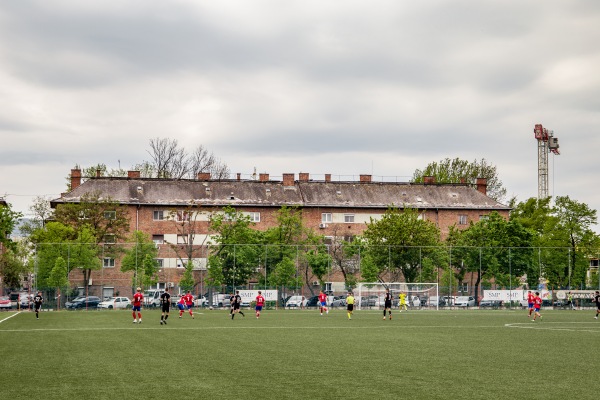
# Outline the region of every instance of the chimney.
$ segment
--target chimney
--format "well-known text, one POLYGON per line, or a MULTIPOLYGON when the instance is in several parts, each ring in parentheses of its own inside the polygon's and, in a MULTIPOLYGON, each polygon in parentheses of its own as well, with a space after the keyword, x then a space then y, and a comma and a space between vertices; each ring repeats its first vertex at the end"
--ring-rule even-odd
POLYGON ((101 177, 101 175, 102 171, 100 169, 96 169, 96 177, 101 177))
POLYGON ((466 182, 466 178, 462 177, 461 179, 460 177, 460 182, 461 184, 465 184, 466 182))
POLYGON ((270 181, 269 180, 269 174, 265 173, 260 173, 259 176, 259 181, 264 182, 270 181))
POLYGON ((71 190, 75 189, 81 185, 81 170, 79 169, 72 169, 71 172, 71 190))
POLYGON ((476 183, 477 191, 478 191, 485 195, 487 195, 487 179, 485 178, 478 178, 476 179, 476 183))
POLYGON ((360 182, 364 183, 371 182, 371 175, 361 174, 360 177, 360 182))
POLYGON ((423 179, 423 183, 426 184, 435 184, 436 181, 434 176, 424 176, 423 179))
POLYGON ((294 182, 295 174, 293 173, 283 173, 283 186, 294 186, 294 182))
POLYGON ((331 182, 331 174, 325 174, 325 182, 331 182))
POLYGON ((128 171, 128 178, 140 178, 141 176, 141 175, 140 171, 128 171))
POLYGON ((210 172, 199 172, 197 175, 197 179, 200 180, 207 181, 211 179, 211 175, 210 172))
POLYGON ((299 181, 304 182, 308 182, 309 180, 309 173, 304 173, 300 172, 299 175, 299 181))
POLYGON ((240 181, 241 179, 241 173, 237 173, 237 181, 240 181))

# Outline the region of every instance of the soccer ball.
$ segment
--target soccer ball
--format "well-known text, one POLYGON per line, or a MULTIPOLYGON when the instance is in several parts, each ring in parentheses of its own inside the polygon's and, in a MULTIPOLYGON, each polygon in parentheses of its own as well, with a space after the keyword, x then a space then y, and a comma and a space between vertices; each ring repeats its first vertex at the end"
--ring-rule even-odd
POLYGON ((211 306, 210 305, 209 310, 213 310, 213 307, 211 306))

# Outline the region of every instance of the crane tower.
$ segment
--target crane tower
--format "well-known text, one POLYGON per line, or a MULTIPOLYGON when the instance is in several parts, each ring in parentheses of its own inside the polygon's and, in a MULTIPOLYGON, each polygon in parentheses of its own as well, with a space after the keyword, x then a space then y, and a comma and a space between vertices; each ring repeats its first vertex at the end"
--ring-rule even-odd
POLYGON ((548 169, 548 153, 551 152, 556 155, 560 155, 559 148, 558 139, 553 136, 553 131, 549 131, 540 124, 536 124, 534 130, 535 137, 538 143, 538 200, 540 200, 548 197, 548 178, 549 174, 548 169))

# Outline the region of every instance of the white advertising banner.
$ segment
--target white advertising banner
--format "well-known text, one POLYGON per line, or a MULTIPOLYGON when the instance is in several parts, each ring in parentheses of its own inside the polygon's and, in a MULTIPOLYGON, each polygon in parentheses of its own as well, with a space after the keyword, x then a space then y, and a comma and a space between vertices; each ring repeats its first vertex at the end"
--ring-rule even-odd
MULTIPOLYGON (((239 290, 243 302, 251 302, 255 301, 255 300, 258 295, 258 290, 239 290)), ((266 301, 277 301, 278 297, 278 290, 261 290, 262 294, 266 301)))
POLYGON ((484 295, 483 300, 504 301, 520 301, 524 299, 524 290, 484 290, 484 295))

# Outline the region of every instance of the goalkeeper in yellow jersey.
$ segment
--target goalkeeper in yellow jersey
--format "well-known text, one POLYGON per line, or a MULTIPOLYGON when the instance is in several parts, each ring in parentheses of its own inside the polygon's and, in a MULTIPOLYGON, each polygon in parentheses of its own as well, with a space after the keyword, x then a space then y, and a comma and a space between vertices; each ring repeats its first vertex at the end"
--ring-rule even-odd
POLYGON ((407 310, 406 297, 406 293, 402 292, 400 292, 399 297, 399 307, 400 313, 403 309, 406 310, 407 310))
POLYGON ((355 300, 351 292, 348 292, 348 294, 346 298, 347 310, 348 319, 352 319, 351 317, 353 312, 354 306, 354 302, 355 300))

